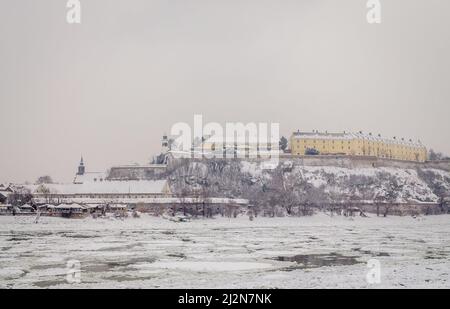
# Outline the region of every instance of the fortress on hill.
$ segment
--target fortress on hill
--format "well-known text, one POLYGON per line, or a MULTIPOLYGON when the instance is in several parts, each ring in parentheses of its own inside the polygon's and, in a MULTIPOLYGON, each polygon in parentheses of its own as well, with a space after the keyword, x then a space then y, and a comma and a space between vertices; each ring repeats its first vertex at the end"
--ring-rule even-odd
MULTIPOLYGON (((419 141, 407 140, 403 138, 386 138, 379 135, 365 134, 361 132, 355 133, 342 132, 338 133, 321 132, 317 131, 309 132, 296 131, 292 133, 287 151, 283 152, 277 145, 271 147, 277 149, 280 153, 279 159, 282 161, 287 160, 293 160, 302 165, 309 166, 337 166, 350 168, 381 167, 414 168, 421 167, 438 168, 450 171, 450 162, 427 162, 427 148, 419 141)), ((175 162, 170 137, 165 134, 161 141, 161 153, 152 164, 112 166, 107 172, 87 172, 82 158, 73 183, 112 181, 143 180, 158 179, 164 175, 168 166, 175 162)), ((227 151, 236 154, 241 160, 258 161, 258 159, 250 159, 242 155, 242 148, 248 153, 248 148, 261 151, 261 145, 239 145, 235 143, 227 146, 227 151)), ((198 161, 203 160, 192 156, 197 149, 201 149, 203 154, 210 146, 207 139, 198 145, 193 144, 191 160, 198 161)))
POLYGON ((301 193, 296 197, 299 207, 341 207, 349 205, 368 212, 378 211, 382 205, 385 213, 442 213, 448 202, 448 190, 450 183, 450 159, 426 161, 427 150, 421 143, 394 138, 390 139, 359 133, 337 133, 293 132, 289 147, 275 147, 280 160, 274 170, 263 170, 264 156, 248 157, 242 155, 255 151, 260 154, 261 145, 228 144, 223 150, 236 156, 224 157, 193 156, 198 148, 204 153, 206 140, 200 141, 200 147, 193 145, 190 156, 179 158, 173 154, 169 136, 163 136, 160 153, 151 162, 143 165, 127 165, 113 166, 105 172, 88 171, 82 157, 72 184, 38 184, 25 186, 33 196, 33 203, 40 205, 63 205, 62 212, 69 206, 63 204, 96 205, 119 205, 145 211, 162 211, 172 206, 177 209, 189 206, 198 211, 198 207, 208 207, 214 211, 236 209, 240 207, 260 207, 262 211, 273 203, 268 197, 275 194, 285 195, 296 190, 301 193), (281 186, 280 175, 293 187, 288 190, 281 186), (305 204, 304 196, 313 204, 305 204))

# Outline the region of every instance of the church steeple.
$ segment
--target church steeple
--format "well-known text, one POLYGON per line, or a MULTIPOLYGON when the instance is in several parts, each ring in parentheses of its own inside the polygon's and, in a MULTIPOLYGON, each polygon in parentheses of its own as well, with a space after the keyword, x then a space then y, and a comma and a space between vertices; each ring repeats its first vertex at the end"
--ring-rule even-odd
POLYGON ((81 156, 81 159, 78 167, 78 171, 77 175, 84 175, 85 171, 84 160, 83 161, 83 156, 81 156))
POLYGON ((169 151, 169 142, 167 134, 164 134, 162 140, 161 147, 162 145, 162 153, 165 154, 169 151))

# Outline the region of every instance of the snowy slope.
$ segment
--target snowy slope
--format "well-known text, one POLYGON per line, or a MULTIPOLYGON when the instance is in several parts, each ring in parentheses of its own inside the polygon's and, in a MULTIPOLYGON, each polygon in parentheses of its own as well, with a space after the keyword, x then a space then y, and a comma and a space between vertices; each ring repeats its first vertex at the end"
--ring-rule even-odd
POLYGON ((311 191, 329 201, 351 200, 372 202, 376 200, 402 203, 413 202, 435 203, 439 201, 441 196, 449 195, 450 188, 450 173, 442 170, 434 169, 408 169, 392 167, 353 168, 326 166, 306 166, 294 161, 282 161, 276 170, 263 170, 260 164, 254 161, 236 160, 204 160, 199 162, 191 162, 187 161, 177 166, 169 176, 175 193, 185 187, 206 187, 213 192, 222 194, 228 197, 237 197, 255 199, 262 198, 263 194, 269 192, 272 196, 283 191, 298 191, 300 195, 307 195, 311 191))

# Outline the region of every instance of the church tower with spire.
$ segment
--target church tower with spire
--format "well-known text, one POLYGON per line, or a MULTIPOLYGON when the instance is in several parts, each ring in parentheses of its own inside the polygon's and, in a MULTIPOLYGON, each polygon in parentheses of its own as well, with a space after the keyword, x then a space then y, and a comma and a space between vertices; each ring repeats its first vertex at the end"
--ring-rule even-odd
POLYGON ((169 150, 169 140, 167 134, 164 134, 161 142, 162 150, 162 154, 166 154, 169 150))
POLYGON ((77 175, 84 175, 85 173, 85 168, 83 158, 81 155, 81 159, 79 164, 78 169, 77 175))

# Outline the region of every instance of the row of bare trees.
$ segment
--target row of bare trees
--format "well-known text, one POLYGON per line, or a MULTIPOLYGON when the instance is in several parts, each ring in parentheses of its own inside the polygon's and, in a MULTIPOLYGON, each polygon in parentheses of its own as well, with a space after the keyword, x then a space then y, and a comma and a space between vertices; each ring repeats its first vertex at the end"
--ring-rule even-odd
POLYGON ((388 216, 400 199, 410 198, 402 179, 396 175, 385 171, 379 171, 373 175, 338 175, 334 173, 328 174, 324 171, 317 171, 317 175, 320 182, 315 183, 302 167, 282 163, 276 169, 265 171, 261 174, 241 171, 242 166, 239 160, 229 160, 212 159, 197 161, 187 160, 178 162, 168 175, 173 189, 181 198, 196 197, 203 199, 210 197, 220 197, 243 198, 250 200, 255 215, 276 216, 282 214, 293 216, 311 215, 315 210, 321 210, 333 212, 347 212, 356 207, 371 207, 378 210, 378 215, 388 216), (366 206, 368 201, 370 205, 366 206))

